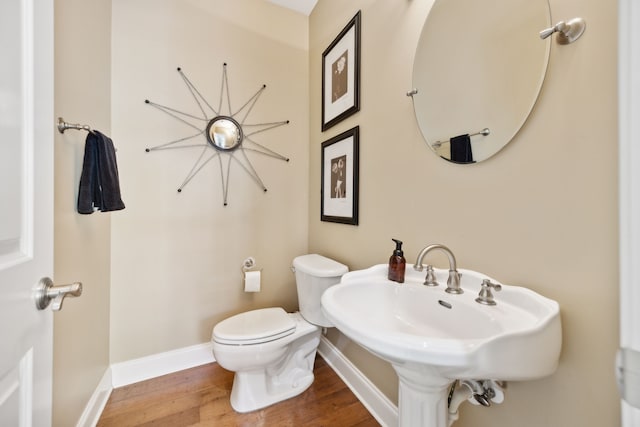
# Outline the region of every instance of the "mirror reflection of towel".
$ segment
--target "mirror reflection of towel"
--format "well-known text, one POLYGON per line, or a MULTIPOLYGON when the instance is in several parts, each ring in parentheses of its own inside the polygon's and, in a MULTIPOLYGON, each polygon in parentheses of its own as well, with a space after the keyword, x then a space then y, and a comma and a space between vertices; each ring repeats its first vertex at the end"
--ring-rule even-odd
POLYGON ((96 130, 88 133, 85 144, 84 161, 79 187, 77 210, 82 214, 92 214, 95 208, 103 212, 125 209, 125 205, 121 199, 119 180, 114 147, 111 139, 96 130))
POLYGON ((473 163, 473 158, 470 138, 469 134, 462 135, 456 136, 450 139, 450 159, 452 162, 463 163, 473 163))

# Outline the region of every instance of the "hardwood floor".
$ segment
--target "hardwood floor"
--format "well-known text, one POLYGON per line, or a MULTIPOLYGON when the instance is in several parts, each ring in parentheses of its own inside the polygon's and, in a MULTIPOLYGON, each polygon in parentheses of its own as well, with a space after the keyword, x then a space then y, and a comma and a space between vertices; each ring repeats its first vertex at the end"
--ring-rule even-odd
POLYGON ((321 357, 316 357, 314 383, 301 395, 263 409, 245 414, 236 413, 230 406, 229 399, 233 378, 233 372, 226 371, 216 363, 209 364, 115 389, 112 393, 97 425, 101 427, 153 426, 170 427, 202 426, 241 427, 258 426, 321 426, 356 427, 380 426, 342 381, 321 357))

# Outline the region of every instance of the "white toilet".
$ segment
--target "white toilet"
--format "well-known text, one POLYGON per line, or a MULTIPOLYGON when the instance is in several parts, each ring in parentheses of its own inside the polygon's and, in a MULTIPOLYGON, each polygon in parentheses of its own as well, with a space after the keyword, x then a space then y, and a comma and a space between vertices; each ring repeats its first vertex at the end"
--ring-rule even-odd
POLYGON ((220 366, 235 373, 230 399, 233 409, 242 413, 259 409, 295 396, 306 390, 314 382, 313 367, 317 348, 320 341, 321 327, 334 326, 322 313, 320 299, 325 290, 339 282, 342 275, 349 271, 345 265, 317 254, 298 256, 293 261, 300 311, 289 314, 279 307, 254 310, 238 314, 222 321, 214 327, 212 335, 213 354, 220 366))

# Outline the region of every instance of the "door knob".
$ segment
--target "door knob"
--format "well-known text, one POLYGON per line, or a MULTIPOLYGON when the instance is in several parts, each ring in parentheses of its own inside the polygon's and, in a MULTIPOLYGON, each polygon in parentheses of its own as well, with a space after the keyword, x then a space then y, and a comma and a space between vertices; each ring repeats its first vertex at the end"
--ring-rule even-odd
POLYGON ((35 290, 34 299, 38 310, 43 310, 48 307, 52 301, 52 311, 57 311, 61 310, 63 301, 66 296, 79 297, 82 293, 82 283, 76 282, 70 284, 55 286, 52 280, 48 277, 43 277, 39 282, 35 290))

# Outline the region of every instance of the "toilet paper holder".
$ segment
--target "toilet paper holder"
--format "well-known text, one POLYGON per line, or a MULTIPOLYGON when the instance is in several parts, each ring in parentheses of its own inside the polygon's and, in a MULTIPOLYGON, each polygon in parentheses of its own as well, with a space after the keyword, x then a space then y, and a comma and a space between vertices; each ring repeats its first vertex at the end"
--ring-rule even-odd
POLYGON ((247 257, 243 262, 242 270, 245 272, 252 270, 256 265, 256 263, 255 258, 251 257, 247 257))
POLYGON ((249 257, 244 260, 242 268, 243 273, 244 291, 247 292, 260 292, 261 286, 260 282, 262 269, 255 269, 256 265, 255 259, 253 257, 249 257))

